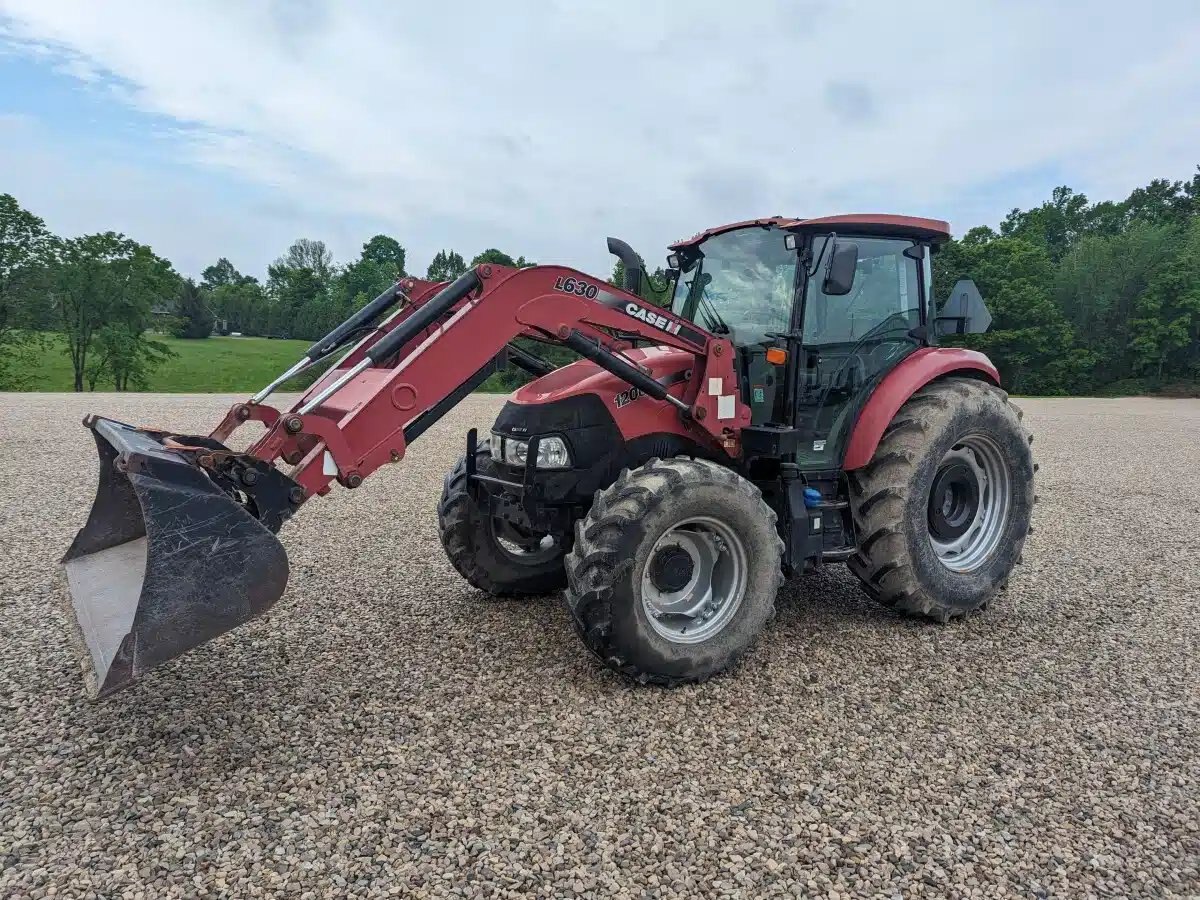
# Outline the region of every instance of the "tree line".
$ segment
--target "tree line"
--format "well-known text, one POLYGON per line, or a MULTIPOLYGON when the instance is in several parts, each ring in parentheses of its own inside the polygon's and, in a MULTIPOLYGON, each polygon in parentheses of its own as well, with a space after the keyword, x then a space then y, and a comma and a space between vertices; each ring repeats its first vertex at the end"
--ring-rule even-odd
MULTIPOLYGON (((991 355, 1011 392, 1029 394, 1084 394, 1127 382, 1144 391, 1173 382, 1200 382, 1200 170, 1188 181, 1157 179, 1119 201, 1090 202, 1085 195, 1061 186, 1039 207, 1012 210, 996 229, 980 225, 944 246, 933 258, 935 296, 943 299, 961 276, 975 279, 994 317, 990 332, 958 339, 991 355)), ((148 371, 173 353, 155 334, 202 339, 215 332, 317 340, 407 272, 405 248, 393 237, 378 234, 366 242, 357 258, 339 266, 322 240, 299 239, 268 267, 264 281, 240 272, 224 257, 204 269, 198 282, 184 277, 150 248, 114 231, 66 239, 52 234, 40 219, 7 194, 0 194, 0 389, 21 387, 22 356, 47 350, 46 334, 60 333, 74 371, 75 391, 110 385, 118 391, 143 387, 148 371)), ((480 262, 519 267, 535 264, 492 247, 468 260, 452 249, 438 251, 423 276, 436 281, 451 280, 480 262)), ((643 296, 653 303, 669 303, 670 286, 661 267, 643 280, 643 296)), ((512 368, 494 379, 493 387, 513 387, 525 378, 512 368)), ((539 348, 553 363, 567 362, 571 354, 560 348, 539 348)), ((624 272, 618 262, 609 280, 620 285, 624 272)))
POLYGON ((945 298, 959 277, 974 278, 994 318, 989 332, 962 341, 987 353, 1000 369, 1005 386, 1014 393, 1045 395, 1085 394, 1125 385, 1131 393, 1162 389, 1180 381, 1191 392, 1200 378, 1200 170, 1188 181, 1156 179, 1120 201, 1089 202, 1087 196, 1059 186, 1042 205, 1028 210, 1013 209, 997 228, 975 227, 934 255, 934 297, 945 298))
MULTIPOLYGON (((216 333, 317 340, 406 274, 406 249, 393 237, 377 234, 364 244, 358 258, 338 266, 323 241, 300 238, 268 267, 265 281, 241 272, 225 257, 204 269, 198 281, 184 277, 150 248, 114 231, 68 239, 53 235, 38 216, 22 208, 11 194, 0 194, 0 390, 24 387, 22 362, 32 353, 51 352, 48 335, 60 334, 73 367, 75 391, 94 390, 99 385, 120 391, 144 387, 150 369, 174 353, 157 335, 202 339, 216 333)), ((455 250, 439 250, 425 271, 425 278, 449 281, 481 262, 518 267, 534 264, 491 247, 468 261, 455 250)))

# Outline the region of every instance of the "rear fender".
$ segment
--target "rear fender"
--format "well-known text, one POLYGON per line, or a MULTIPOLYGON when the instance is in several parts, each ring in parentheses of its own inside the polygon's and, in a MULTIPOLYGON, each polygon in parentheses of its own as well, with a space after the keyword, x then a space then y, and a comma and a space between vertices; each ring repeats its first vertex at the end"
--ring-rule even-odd
POLYGON ((853 470, 865 466, 872 458, 885 430, 901 407, 920 388, 937 379, 952 375, 978 378, 997 385, 1000 383, 999 373, 985 354, 960 348, 943 348, 925 347, 912 353, 886 375, 870 396, 857 418, 851 433, 843 463, 843 470, 853 470))

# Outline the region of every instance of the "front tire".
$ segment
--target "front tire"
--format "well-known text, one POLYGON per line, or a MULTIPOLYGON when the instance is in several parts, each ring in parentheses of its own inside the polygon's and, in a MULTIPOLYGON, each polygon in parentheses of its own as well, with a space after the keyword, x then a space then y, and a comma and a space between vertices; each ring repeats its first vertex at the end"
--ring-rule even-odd
MULTIPOLYGON (((548 536, 521 533, 512 526, 491 516, 477 501, 477 494, 468 487, 465 456, 445 478, 443 492, 438 511, 440 537, 449 561, 469 584, 495 597, 555 593, 567 585, 563 562, 565 552, 560 541, 548 536)), ((489 439, 478 442, 476 453, 476 471, 486 475, 493 471, 489 439)))
POLYGON ((975 379, 949 378, 920 388, 897 413, 866 468, 850 473, 850 496, 860 548, 847 564, 870 597, 898 611, 944 622, 982 608, 1006 583, 1020 556, 1028 532, 1034 499, 1034 473, 1029 434, 1021 424, 1022 413, 999 387, 975 379))
POLYGON ((606 666, 638 682, 668 686, 703 681, 733 666, 752 645, 774 614, 775 597, 782 581, 781 558, 783 546, 775 526, 775 516, 756 487, 726 467, 706 460, 681 457, 665 460, 653 459, 637 469, 623 471, 613 486, 597 493, 591 511, 576 526, 575 545, 565 560, 569 586, 563 597, 581 640, 606 666))

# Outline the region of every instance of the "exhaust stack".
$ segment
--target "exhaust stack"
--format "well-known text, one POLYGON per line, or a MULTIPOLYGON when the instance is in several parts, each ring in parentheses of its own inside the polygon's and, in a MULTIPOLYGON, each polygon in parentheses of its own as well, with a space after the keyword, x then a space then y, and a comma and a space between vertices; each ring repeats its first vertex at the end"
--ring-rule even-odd
POLYGON ((624 241, 610 236, 607 240, 607 247, 609 252, 617 257, 622 262, 624 269, 624 278, 623 289, 637 296, 641 296, 641 289, 643 274, 643 265, 635 251, 624 241))

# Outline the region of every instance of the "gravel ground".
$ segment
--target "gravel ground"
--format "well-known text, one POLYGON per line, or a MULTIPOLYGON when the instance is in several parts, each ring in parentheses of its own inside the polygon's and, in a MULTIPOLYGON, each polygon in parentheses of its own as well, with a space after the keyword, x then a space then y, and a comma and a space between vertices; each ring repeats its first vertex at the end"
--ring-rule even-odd
POLYGON ((419 443, 404 464, 308 506, 283 534, 293 565, 291 586, 270 617, 205 646, 99 706, 84 702, 54 588, 56 564, 92 500, 95 450, 78 420, 86 410, 195 430, 216 422, 229 397, 0 395, 0 896, 570 896, 1200 896, 1200 680, 1197 675, 1200 532, 1200 401, 1026 401, 1041 467, 1036 528, 1013 586, 985 613, 945 628, 902 620, 868 603, 842 568, 786 586, 777 622, 734 675, 676 691, 630 687, 586 658, 555 598, 491 602, 457 579, 438 545, 434 505, 469 424, 487 428, 500 400, 473 397, 419 443))

